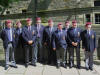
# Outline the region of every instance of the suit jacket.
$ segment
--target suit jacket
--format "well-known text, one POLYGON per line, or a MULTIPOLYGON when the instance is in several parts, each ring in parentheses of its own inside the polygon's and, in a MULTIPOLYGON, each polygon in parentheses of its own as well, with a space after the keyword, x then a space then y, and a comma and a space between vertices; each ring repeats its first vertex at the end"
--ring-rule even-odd
POLYGON ((81 35, 81 29, 80 28, 76 28, 76 30, 75 32, 73 27, 71 27, 70 29, 69 27, 68 34, 68 43, 70 47, 74 47, 72 44, 72 42, 77 42, 78 44, 77 48, 78 47, 80 47, 81 35))
POLYGON ((90 36, 87 32, 87 30, 85 30, 81 33, 82 39, 82 47, 86 49, 86 51, 94 51, 94 50, 96 47, 96 35, 94 31, 92 29, 90 32, 90 36))
MULTIPOLYGON (((39 33, 40 33, 40 41, 43 42, 43 35, 44 27, 45 26, 41 25, 39 33)), ((36 30, 36 37, 38 37, 37 34, 38 34, 37 25, 35 23, 34 28, 35 32, 36 30)))
MULTIPOLYGON (((10 43, 8 36, 8 28, 6 26, 6 28, 2 30, 1 34, 1 38, 3 41, 3 45, 5 50, 8 46, 9 41, 10 43)), ((14 48, 15 46, 15 39, 14 28, 12 28, 12 44, 14 48)))
POLYGON ((67 47, 66 38, 67 40, 66 34, 64 30, 62 30, 62 34, 60 38, 59 35, 59 30, 57 29, 53 34, 53 48, 59 49, 61 47, 65 49, 65 51, 67 47))
POLYGON ((48 46, 52 46, 52 38, 53 34, 56 30, 56 28, 54 26, 51 33, 49 27, 50 26, 46 26, 43 33, 43 42, 48 44, 46 45, 48 46))
POLYGON ((33 44, 32 44, 33 46, 36 41, 36 33, 33 26, 31 26, 31 30, 29 32, 28 27, 29 26, 25 26, 24 28, 23 26, 22 32, 22 36, 24 45, 28 45, 28 41, 31 40, 33 40, 33 44))
POLYGON ((22 35, 22 29, 21 27, 21 32, 19 28, 16 28, 15 31, 15 39, 16 43, 15 46, 18 47, 20 45, 22 45, 22 40, 23 42, 22 35), (19 31, 20 31, 20 32, 19 33, 19 31))

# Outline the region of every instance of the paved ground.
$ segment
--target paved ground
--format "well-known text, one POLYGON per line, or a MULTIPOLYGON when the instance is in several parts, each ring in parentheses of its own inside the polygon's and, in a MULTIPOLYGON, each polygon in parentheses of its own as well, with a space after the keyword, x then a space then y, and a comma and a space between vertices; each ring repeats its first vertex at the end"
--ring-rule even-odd
POLYGON ((56 67, 55 66, 43 65, 39 63, 37 63, 37 67, 34 67, 30 65, 28 68, 25 68, 24 65, 18 65, 17 63, 18 68, 16 69, 10 67, 6 72, 4 69, 4 67, 0 66, 0 75, 100 75, 100 61, 95 61, 94 68, 94 70, 92 71, 86 71, 84 68, 85 65, 83 61, 82 62, 82 69, 80 69, 80 70, 75 68, 69 69, 69 67, 66 68, 68 69, 66 69, 62 67, 60 69, 56 69, 56 67))

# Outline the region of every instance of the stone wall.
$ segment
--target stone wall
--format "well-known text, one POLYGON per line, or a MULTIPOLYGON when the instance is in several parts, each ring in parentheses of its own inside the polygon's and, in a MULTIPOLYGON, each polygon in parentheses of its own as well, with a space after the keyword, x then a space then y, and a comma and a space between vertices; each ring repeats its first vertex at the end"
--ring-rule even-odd
POLYGON ((76 8, 80 8, 89 7, 93 7, 94 6, 94 2, 93 4, 94 0, 38 0, 38 10, 51 10, 56 9, 69 8, 67 9, 76 8))
MULTIPOLYGON (((38 11, 43 10, 52 10, 63 9, 67 8, 66 9, 78 8, 93 7, 94 5, 94 0, 38 0, 38 2, 37 7, 38 11)), ((22 10, 27 10, 25 11, 29 12, 33 11, 34 13, 35 4, 35 0, 20 0, 19 2, 15 2, 9 5, 11 6, 9 8, 5 10, 4 14, 8 14, 5 12, 10 11, 10 14, 22 13, 22 10)))

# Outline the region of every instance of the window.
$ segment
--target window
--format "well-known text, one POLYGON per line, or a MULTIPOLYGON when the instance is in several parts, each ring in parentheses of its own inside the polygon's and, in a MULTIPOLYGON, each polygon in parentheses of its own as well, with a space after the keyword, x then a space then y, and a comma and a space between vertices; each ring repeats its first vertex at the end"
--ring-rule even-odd
POLYGON ((6 14, 10 14, 10 11, 6 11, 6 14))
POLYGON ((100 1, 94 1, 94 6, 100 6, 100 1))
POLYGON ((24 9, 23 8, 22 13, 26 13, 27 11, 28 10, 24 9))
POLYGON ((91 20, 91 18, 90 14, 86 14, 86 22, 91 22, 90 18, 91 20))
POLYGON ((95 24, 100 24, 100 14, 95 14, 95 24))

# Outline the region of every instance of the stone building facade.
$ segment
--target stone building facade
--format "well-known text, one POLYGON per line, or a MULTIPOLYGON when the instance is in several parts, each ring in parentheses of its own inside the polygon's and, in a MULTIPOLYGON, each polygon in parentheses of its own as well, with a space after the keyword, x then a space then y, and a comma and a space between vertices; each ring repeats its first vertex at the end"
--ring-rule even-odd
MULTIPOLYGON (((36 6, 37 10, 38 16, 42 17, 44 23, 45 22, 50 18, 51 18, 56 22, 60 22, 58 21, 64 22, 66 20, 72 21, 73 19, 77 19, 79 23, 79 25, 83 25, 88 21, 90 21, 94 24, 92 25, 96 25, 100 24, 100 10, 99 5, 100 7, 100 1, 98 0, 37 0, 37 8, 36 6)), ((15 2, 9 5, 11 6, 7 9, 5 11, 2 16, 1 14, 0 17, 2 18, 0 18, 1 20, 10 19, 15 19, 14 21, 18 19, 24 19, 28 17, 34 18, 35 2, 35 0, 20 0, 19 2, 15 2), (17 19, 16 17, 17 15, 17 19)))

